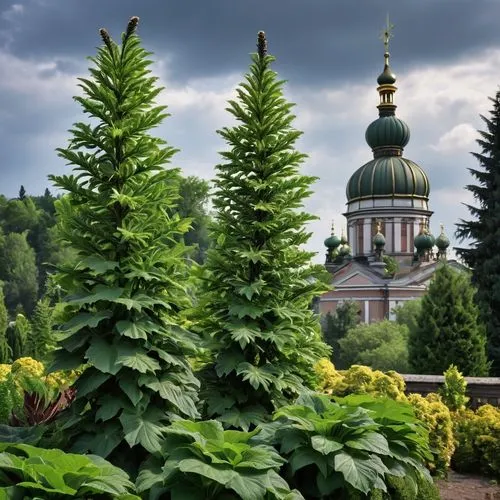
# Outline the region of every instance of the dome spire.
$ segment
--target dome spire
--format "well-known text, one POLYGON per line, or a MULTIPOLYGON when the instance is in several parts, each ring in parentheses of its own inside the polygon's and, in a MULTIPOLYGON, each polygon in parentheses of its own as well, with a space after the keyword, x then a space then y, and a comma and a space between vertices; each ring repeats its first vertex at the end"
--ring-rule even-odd
POLYGON ((381 35, 384 45, 384 69, 377 79, 379 86, 377 89, 380 96, 380 103, 378 106, 380 116, 393 116, 395 113, 395 107, 393 98, 395 91, 398 89, 395 87, 396 77, 390 67, 389 61, 390 57, 389 48, 389 42, 393 35, 393 31, 394 25, 390 23, 388 14, 387 16, 386 25, 381 35))

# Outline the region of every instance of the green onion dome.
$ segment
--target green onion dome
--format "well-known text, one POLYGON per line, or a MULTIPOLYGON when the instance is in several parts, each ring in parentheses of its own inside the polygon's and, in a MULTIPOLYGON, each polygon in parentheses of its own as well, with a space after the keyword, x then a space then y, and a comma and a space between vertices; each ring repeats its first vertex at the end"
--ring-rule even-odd
POLYGON ((346 243, 339 246, 338 251, 339 255, 344 257, 350 254, 351 253, 351 249, 349 245, 346 243))
MULTIPOLYGON (((377 79, 377 83, 380 85, 393 85, 396 81, 396 77, 387 63, 386 62, 383 72, 379 75, 377 79)), ((387 52, 387 62, 388 60, 389 55, 387 52)))
POLYGON ((365 135, 366 141, 375 153, 382 148, 404 148, 408 143, 410 139, 410 130, 407 124, 402 120, 393 115, 391 116, 382 116, 372 122, 367 128, 365 135))
POLYGON ((414 241, 414 245, 418 252, 421 252, 427 250, 431 250, 434 245, 434 238, 428 232, 422 231, 415 237, 414 241))
POLYGON ((410 197, 428 199, 429 193, 429 180, 423 169, 414 162, 400 156, 385 156, 383 157, 375 158, 358 169, 348 181, 346 193, 348 202, 367 198, 396 197, 410 197))
POLYGON ((438 249, 442 251, 447 249, 449 247, 450 243, 450 242, 449 238, 445 235, 444 231, 444 227, 445 226, 441 225, 441 232, 439 236, 436 239, 435 243, 438 248, 438 249))
POLYGON ((327 238, 324 241, 324 245, 329 249, 333 250, 337 248, 341 243, 341 238, 334 234, 334 225, 332 222, 331 231, 331 235, 327 238))
POLYGON ((373 240, 372 240, 375 247, 379 249, 385 246, 385 238, 383 234, 379 231, 378 231, 373 238, 373 240))

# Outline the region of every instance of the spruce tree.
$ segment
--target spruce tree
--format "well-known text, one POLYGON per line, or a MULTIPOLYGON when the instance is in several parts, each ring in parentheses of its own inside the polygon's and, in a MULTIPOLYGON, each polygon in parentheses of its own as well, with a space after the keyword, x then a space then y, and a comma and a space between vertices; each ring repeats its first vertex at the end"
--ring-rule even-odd
POLYGON ((44 360, 48 352, 54 348, 54 341, 52 333, 52 309, 49 304, 48 300, 44 299, 37 302, 32 319, 32 326, 27 341, 27 349, 28 355, 38 360, 44 360))
POLYGON ((314 363, 322 356, 328 355, 328 348, 321 340, 319 320, 310 307, 313 299, 328 288, 323 281, 323 267, 310 265, 311 253, 300 248, 310 236, 303 226, 315 218, 301 210, 315 178, 299 174, 299 168, 305 156, 293 148, 301 133, 292 128, 292 106, 283 96, 283 84, 271 68, 274 58, 267 54, 265 35, 261 31, 258 36, 258 53, 253 55, 249 72, 237 90, 237 99, 229 102, 228 110, 240 124, 218 131, 230 148, 221 154, 224 162, 217 166, 213 200, 215 220, 212 233, 214 245, 208 252, 200 310, 204 317, 200 325, 212 340, 214 361, 204 371, 204 393, 207 403, 206 410, 209 417, 218 416, 226 426, 246 428, 267 418, 273 408, 293 398, 307 383, 314 363))
POLYGON ((481 149, 481 153, 473 153, 474 157, 478 159, 481 169, 468 169, 478 183, 465 186, 474 196, 477 206, 467 205, 471 215, 472 220, 462 220, 457 226, 456 234, 462 241, 466 239, 472 240, 469 248, 456 248, 457 253, 472 270, 472 279, 478 290, 477 299, 487 330, 487 341, 488 357, 492 361, 491 374, 500 377, 500 90, 495 97, 490 99, 493 103, 493 108, 490 113, 490 117, 481 116, 486 125, 486 130, 479 132, 481 137, 477 142, 481 149))
POLYGON ((485 347, 486 343, 485 329, 480 320, 478 308, 474 300, 475 290, 470 281, 470 277, 467 273, 454 270, 449 265, 443 264, 436 271, 427 293, 423 298, 421 304, 421 311, 417 319, 417 328, 410 332, 409 347, 409 358, 415 373, 422 374, 442 374, 453 364, 466 376, 487 376, 488 366, 485 347))
POLYGON ((9 343, 12 353, 12 362, 19 358, 30 355, 27 351, 27 345, 28 337, 31 331, 31 324, 24 314, 18 313, 16 316, 15 322, 11 323, 8 329, 8 337, 9 343))
POLYGON ((7 310, 5 306, 4 300, 3 289, 3 285, 0 281, 0 364, 6 364, 10 362, 11 356, 11 350, 7 339, 8 317, 7 310))
POLYGON ((179 170, 164 168, 176 151, 148 132, 166 118, 165 106, 155 106, 155 99, 162 89, 156 85, 157 78, 151 75, 149 54, 142 47, 136 32, 138 18, 132 17, 119 45, 112 40, 105 29, 100 32, 103 43, 92 60, 91 78, 80 78, 83 96, 74 98, 92 119, 92 123, 76 123, 71 131, 72 137, 67 148, 58 150, 61 157, 74 167, 74 174, 51 177, 57 187, 67 192, 57 203, 58 228, 62 239, 78 253, 77 264, 58 268, 58 283, 69 295, 64 299, 69 319, 62 329, 66 337, 60 341, 51 370, 91 365, 76 382, 77 400, 72 406, 75 417, 70 428, 72 450, 97 454, 119 463, 123 459, 128 470, 134 470, 147 453, 159 452, 164 428, 175 414, 195 419, 198 383, 185 356, 194 349, 194 336, 184 330, 181 312, 191 304, 186 289, 188 268, 183 257, 185 249, 179 238, 189 227, 189 222, 175 214, 179 180, 179 170))

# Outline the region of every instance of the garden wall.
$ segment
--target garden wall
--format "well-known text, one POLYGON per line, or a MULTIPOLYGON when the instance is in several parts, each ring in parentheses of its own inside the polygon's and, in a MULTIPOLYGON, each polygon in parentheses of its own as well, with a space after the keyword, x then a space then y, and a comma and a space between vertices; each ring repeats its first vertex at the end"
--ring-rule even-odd
MULTIPOLYGON (((475 408, 484 404, 489 404, 500 407, 500 378, 492 377, 465 377, 467 384, 467 395, 470 399, 470 407, 475 408)), ((425 375, 405 374, 401 376, 405 379, 407 393, 418 393, 424 396, 432 392, 437 392, 439 388, 444 382, 444 376, 440 375, 425 375)))

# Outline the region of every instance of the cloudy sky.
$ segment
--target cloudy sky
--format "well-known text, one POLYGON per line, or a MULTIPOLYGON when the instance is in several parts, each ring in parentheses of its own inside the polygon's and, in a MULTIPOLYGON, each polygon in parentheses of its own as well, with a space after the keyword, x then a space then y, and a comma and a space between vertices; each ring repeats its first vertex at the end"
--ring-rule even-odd
POLYGON ((72 96, 77 93, 76 78, 87 74, 86 56, 93 55, 100 42, 97 29, 104 26, 117 38, 132 14, 141 17, 139 33, 146 47, 154 52, 155 70, 166 88, 160 99, 173 114, 157 132, 181 150, 174 162, 187 174, 211 179, 218 152, 225 147, 214 131, 232 122, 224 107, 248 67, 249 53, 254 51, 257 30, 266 30, 270 52, 278 58, 273 68, 287 81, 286 96, 297 104, 295 126, 305 132, 297 147, 310 156, 303 170, 320 178, 306 207, 321 219, 311 225, 312 237, 309 247, 323 255, 322 241, 328 234, 332 218, 339 229, 344 225, 345 185, 352 172, 373 157, 363 138, 367 126, 377 115, 376 78, 383 66, 383 46, 379 36, 388 12, 395 27, 391 47, 391 65, 397 75, 397 114, 410 125, 412 136, 404 155, 423 166, 431 181, 432 231, 437 232, 442 221, 451 237, 455 222, 468 213, 461 203, 472 201, 464 186, 472 180, 466 168, 477 166, 469 151, 477 151, 475 130, 483 126, 479 114, 488 114, 491 106, 487 98, 496 92, 500 78, 500 0, 213 0, 207 1, 107 0, 0 0, 0 193, 15 197, 22 183, 30 194, 40 194, 48 186, 47 174, 68 170, 53 150, 66 144, 68 127, 81 117, 72 96))

